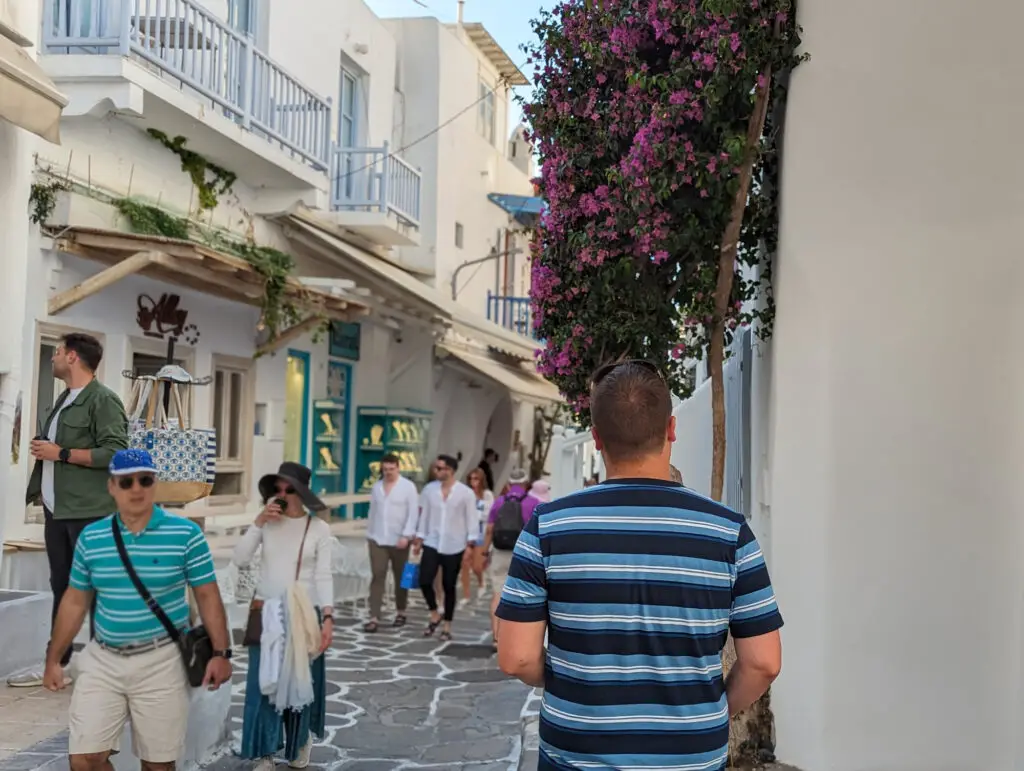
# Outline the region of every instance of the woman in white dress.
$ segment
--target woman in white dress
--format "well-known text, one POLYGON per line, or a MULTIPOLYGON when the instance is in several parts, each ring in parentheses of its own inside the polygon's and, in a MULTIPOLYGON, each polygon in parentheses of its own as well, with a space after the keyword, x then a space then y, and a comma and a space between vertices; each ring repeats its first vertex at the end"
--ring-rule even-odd
MULTIPOLYGON (((243 722, 241 757, 257 761, 257 771, 273 771, 276 753, 283 751, 290 768, 307 768, 314 738, 324 738, 326 700, 324 651, 329 647, 333 633, 332 537, 328 523, 315 515, 327 507, 309 490, 310 470, 297 463, 283 463, 277 473, 264 476, 258 484, 265 506, 236 547, 233 562, 241 568, 250 565, 258 549, 262 549, 258 590, 252 604, 245 639, 249 652, 243 722), (278 682, 277 697, 266 694, 265 680, 274 678, 275 659, 263 649, 276 653, 263 631, 265 606, 298 598, 297 608, 288 604, 280 631, 290 644, 301 644, 294 638, 298 631, 311 658, 310 673, 293 673, 299 689, 311 701, 302 707, 280 709, 281 700, 290 702, 295 690, 278 682), (296 620, 304 606, 309 624, 296 620)), ((287 653, 279 670, 279 681, 290 676, 287 653)))
POLYGON ((495 499, 493 493, 487 487, 486 475, 483 469, 475 468, 468 473, 466 483, 473 491, 476 496, 476 506, 479 517, 479 532, 475 545, 467 548, 464 554, 461 576, 462 586, 464 596, 460 604, 464 606, 472 600, 471 585, 471 574, 477 576, 479 596, 483 594, 485 585, 485 556, 483 552, 484 533, 487 520, 495 499))

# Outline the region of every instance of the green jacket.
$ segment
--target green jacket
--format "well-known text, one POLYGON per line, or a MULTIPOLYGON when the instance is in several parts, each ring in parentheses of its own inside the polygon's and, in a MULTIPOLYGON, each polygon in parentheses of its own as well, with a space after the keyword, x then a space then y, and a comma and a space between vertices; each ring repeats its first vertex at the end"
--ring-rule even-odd
MULTIPOLYGON (((128 447, 128 421, 122 401, 113 391, 94 378, 61 414, 56 436, 56 444, 63 449, 91 449, 91 467, 59 463, 54 463, 54 519, 89 519, 107 516, 116 509, 108 490, 108 467, 114 453, 128 447)), ((42 462, 36 461, 26 494, 27 503, 41 504, 42 462)), ((43 436, 48 435, 51 422, 70 392, 66 389, 59 398, 43 429, 43 436)))

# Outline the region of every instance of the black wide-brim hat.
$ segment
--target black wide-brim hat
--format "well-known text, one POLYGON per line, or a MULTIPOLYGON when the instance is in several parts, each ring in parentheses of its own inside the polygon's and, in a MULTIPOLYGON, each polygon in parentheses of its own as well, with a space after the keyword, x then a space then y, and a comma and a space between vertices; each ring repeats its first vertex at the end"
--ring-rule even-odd
POLYGON ((265 503, 277 495, 277 480, 284 480, 294 488, 307 508, 316 513, 325 510, 329 507, 315 495, 309 487, 311 476, 311 470, 307 467, 295 462, 285 462, 280 465, 278 473, 265 475, 259 480, 258 489, 265 503))

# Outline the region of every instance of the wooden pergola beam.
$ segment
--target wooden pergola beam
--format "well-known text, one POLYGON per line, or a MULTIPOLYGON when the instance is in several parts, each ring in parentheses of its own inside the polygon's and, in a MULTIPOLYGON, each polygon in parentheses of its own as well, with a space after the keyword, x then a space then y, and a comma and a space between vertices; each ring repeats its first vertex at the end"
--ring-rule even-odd
POLYGON ((275 337, 259 347, 256 352, 257 357, 272 353, 292 341, 300 337, 310 331, 323 321, 319 316, 311 316, 281 332, 275 337))
POLYGON ((53 316, 131 275, 135 275, 164 256, 160 252, 148 251, 141 251, 85 279, 79 284, 51 297, 48 302, 48 314, 53 316))

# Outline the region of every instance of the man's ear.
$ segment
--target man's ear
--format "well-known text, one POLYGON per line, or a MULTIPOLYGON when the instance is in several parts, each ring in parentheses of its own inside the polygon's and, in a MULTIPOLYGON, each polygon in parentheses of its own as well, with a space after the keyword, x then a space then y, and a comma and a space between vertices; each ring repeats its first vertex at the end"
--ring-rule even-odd
POLYGON ((676 440, 676 417, 672 415, 669 422, 668 427, 667 438, 670 443, 674 443, 676 440))
POLYGON ((603 451, 603 444, 596 430, 596 428, 592 427, 591 432, 595 444, 595 448, 599 451, 603 451))

